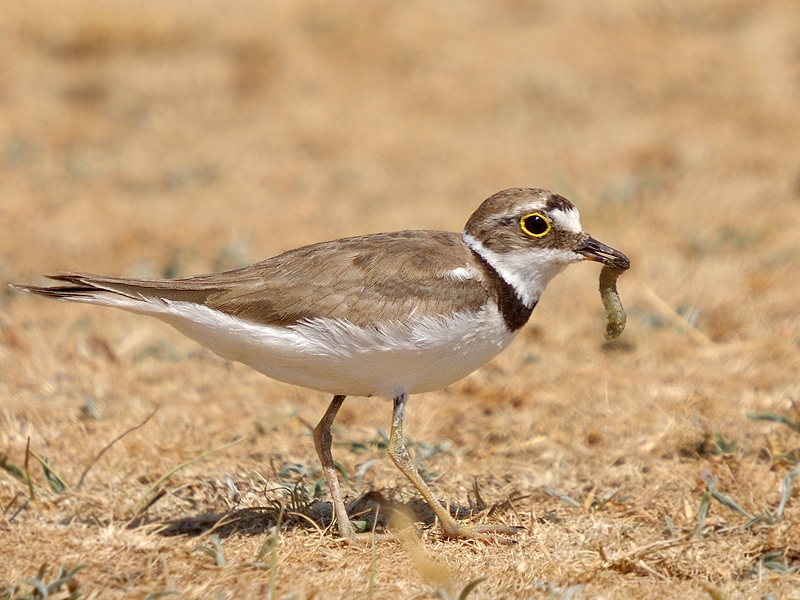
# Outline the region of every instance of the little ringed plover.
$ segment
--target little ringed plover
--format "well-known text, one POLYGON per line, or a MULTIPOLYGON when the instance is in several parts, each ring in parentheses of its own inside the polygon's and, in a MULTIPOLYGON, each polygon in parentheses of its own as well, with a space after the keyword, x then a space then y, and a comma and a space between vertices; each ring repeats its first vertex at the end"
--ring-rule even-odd
POLYGON ((354 538, 331 454, 331 425, 346 396, 384 396, 394 401, 388 454, 432 508, 446 537, 480 537, 489 533, 513 533, 514 527, 459 524, 437 500, 413 464, 403 442, 403 422, 408 395, 440 389, 468 375, 502 351, 526 323, 549 281, 571 263, 589 259, 621 270, 630 267, 628 257, 594 239, 582 229, 578 211, 568 199, 546 190, 516 188, 495 193, 479 206, 460 233, 439 231, 404 231, 347 238, 305 246, 252 265, 219 273, 166 280, 142 280, 78 273, 49 276, 62 284, 54 287, 14 286, 21 290, 58 299, 113 307, 158 318, 226 359, 241 362, 274 379, 335 395, 314 432, 314 442, 329 486, 337 528, 342 538, 354 538))

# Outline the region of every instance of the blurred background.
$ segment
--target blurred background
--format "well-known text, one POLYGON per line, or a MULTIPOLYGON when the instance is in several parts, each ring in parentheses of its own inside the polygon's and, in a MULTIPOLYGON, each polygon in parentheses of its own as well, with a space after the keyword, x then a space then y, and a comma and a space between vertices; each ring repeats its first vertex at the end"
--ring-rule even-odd
POLYGON ((632 254, 641 276, 673 302, 681 303, 681 286, 706 284, 709 277, 748 275, 750 287, 738 281, 707 289, 713 303, 740 306, 746 296, 769 288, 777 271, 792 259, 800 196, 800 48, 797 4, 787 0, 569 1, 521 0, 446 2, 142 2, 73 0, 58 3, 8 2, 0 19, 0 146, 3 276, 67 269, 181 274, 259 259, 287 248, 325 238, 400 228, 458 229, 481 200, 504 187, 549 187, 571 198, 582 209, 584 224, 595 236, 632 254), (749 263, 754 251, 767 260, 749 263))
MULTIPOLYGON (((473 476, 485 477, 491 463, 523 492, 546 484, 576 490, 628 456, 646 462, 664 480, 677 477, 667 513, 680 523, 686 488, 702 467, 681 462, 718 433, 755 461, 766 430, 744 416, 754 409, 797 417, 793 404, 800 396, 800 4, 795 0, 465 0, 440 2, 367 0, 186 1, 28 0, 5 2, 0 17, 0 282, 42 283, 41 274, 69 270, 151 277, 172 277, 235 267, 319 240, 397 229, 459 229, 484 197, 507 187, 547 187, 574 200, 591 235, 631 256, 633 267, 618 283, 630 324, 618 344, 603 343, 605 317, 597 291, 598 265, 574 265, 552 283, 518 342, 488 367, 450 390, 411 400, 408 434, 431 443, 446 439, 459 449, 445 466, 445 496, 463 499, 473 476)), ((77 409, 85 395, 121 419, 109 428, 122 431, 158 405, 162 445, 206 447, 209 437, 252 433, 253 426, 295 411, 315 423, 329 400, 321 395, 276 384, 237 366, 202 368, 215 359, 154 321, 106 310, 61 305, 18 295, 2 285, 0 300, 0 401, 9 413, 0 448, 21 464, 27 434, 66 453, 84 451, 68 441, 82 432, 77 409)), ((351 438, 388 425, 389 405, 370 400, 347 403, 338 422, 351 438)), ((259 451, 314 460, 310 439, 296 445, 303 423, 290 421, 259 451)), ((167 460, 142 439, 128 470, 167 460)), ((749 499, 778 489, 767 464, 749 499)), ((788 430, 769 442, 784 451, 797 446, 788 430)), ((89 461, 96 449, 74 458, 73 471, 89 461)), ((244 470, 267 459, 240 456, 244 470)), ((631 465, 632 482, 643 470, 631 465)))

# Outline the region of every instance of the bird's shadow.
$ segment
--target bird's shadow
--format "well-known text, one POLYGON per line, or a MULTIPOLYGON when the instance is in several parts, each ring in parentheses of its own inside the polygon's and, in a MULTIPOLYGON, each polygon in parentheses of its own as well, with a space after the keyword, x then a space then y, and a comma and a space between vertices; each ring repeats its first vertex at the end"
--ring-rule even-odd
MULTIPOLYGON (((234 535, 261 535, 272 532, 278 523, 283 531, 297 529, 314 529, 323 533, 332 526, 332 503, 318 500, 303 506, 286 506, 276 503, 266 506, 238 508, 218 513, 201 513, 170 520, 152 520, 142 517, 129 522, 129 528, 149 528, 156 534, 167 537, 183 536, 196 537, 208 534, 213 532, 222 538, 234 535)), ((366 532, 387 533, 394 515, 402 514, 407 521, 422 523, 424 528, 435 525, 435 517, 429 506, 421 499, 412 499, 405 503, 389 499, 379 492, 371 490, 348 504, 347 511, 353 525, 360 531, 366 532)), ((474 509, 451 506, 449 511, 457 519, 465 518, 475 513, 474 509)))

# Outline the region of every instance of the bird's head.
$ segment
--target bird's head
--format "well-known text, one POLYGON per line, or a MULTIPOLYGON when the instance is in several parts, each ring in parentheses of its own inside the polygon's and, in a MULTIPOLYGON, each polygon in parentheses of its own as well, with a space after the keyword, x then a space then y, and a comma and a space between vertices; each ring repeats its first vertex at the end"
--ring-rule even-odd
POLYGON ((568 199, 547 190, 531 188, 514 188, 499 192, 485 200, 468 220, 462 233, 464 242, 496 270, 501 277, 514 287, 520 299, 528 306, 533 306, 551 279, 572 263, 584 260, 592 260, 624 270, 630 267, 630 261, 624 254, 596 240, 583 230, 577 208, 568 199))

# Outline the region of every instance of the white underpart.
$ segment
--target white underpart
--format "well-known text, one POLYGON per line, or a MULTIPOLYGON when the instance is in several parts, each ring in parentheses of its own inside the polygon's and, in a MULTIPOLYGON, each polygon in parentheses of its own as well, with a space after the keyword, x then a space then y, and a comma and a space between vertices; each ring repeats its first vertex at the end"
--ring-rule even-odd
POLYGON ((529 308, 535 305, 549 282, 570 264, 583 259, 573 251, 549 248, 533 248, 505 253, 497 253, 487 248, 478 240, 466 232, 462 232, 462 238, 465 243, 495 269, 499 276, 513 287, 520 300, 529 308))
POLYGON ((237 318, 198 304, 147 298, 136 299, 106 294, 81 301, 112 306, 133 312, 155 316, 224 358, 243 363, 274 379, 333 394, 394 397, 402 393, 419 393, 440 389, 464 377, 496 356, 513 340, 515 333, 509 332, 496 306, 492 303, 475 312, 438 317, 413 316, 402 322, 385 322, 376 327, 359 327, 343 320, 317 318, 286 327, 259 324, 237 318))

